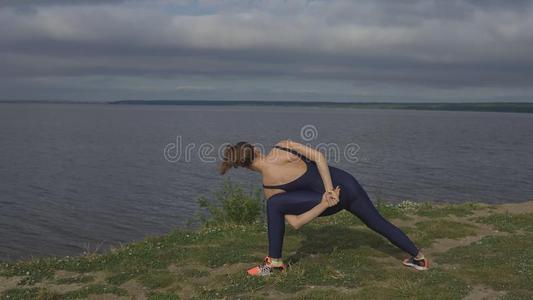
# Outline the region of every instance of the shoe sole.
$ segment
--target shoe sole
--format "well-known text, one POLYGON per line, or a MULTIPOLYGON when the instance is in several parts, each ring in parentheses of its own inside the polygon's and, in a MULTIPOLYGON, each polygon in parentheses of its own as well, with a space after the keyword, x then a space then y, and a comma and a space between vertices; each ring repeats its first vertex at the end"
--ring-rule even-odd
POLYGON ((420 266, 415 264, 402 262, 402 264, 406 266, 415 268, 416 270, 423 271, 430 269, 427 267, 420 266))
POLYGON ((249 276, 258 277, 269 276, 274 274, 275 273, 285 273, 287 267, 282 268, 280 267, 274 267, 270 273, 268 274, 256 274, 258 275, 251 274, 247 272, 247 273, 249 276))

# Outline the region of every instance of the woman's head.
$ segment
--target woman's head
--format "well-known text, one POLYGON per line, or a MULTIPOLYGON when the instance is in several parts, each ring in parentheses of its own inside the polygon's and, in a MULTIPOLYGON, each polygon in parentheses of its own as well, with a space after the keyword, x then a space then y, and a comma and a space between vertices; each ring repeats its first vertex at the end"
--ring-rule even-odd
POLYGON ((255 158, 257 154, 254 146, 248 143, 243 141, 238 143, 234 145, 228 145, 225 149, 223 155, 223 160, 220 166, 220 174, 224 174, 232 167, 236 168, 239 167, 245 167, 249 168, 255 158))

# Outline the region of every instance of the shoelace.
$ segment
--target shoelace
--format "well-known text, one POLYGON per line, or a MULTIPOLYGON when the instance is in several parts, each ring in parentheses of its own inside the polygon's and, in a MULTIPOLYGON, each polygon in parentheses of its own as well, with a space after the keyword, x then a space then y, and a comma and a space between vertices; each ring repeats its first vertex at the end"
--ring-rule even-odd
POLYGON ((260 266, 259 264, 259 268, 261 272, 262 273, 270 273, 271 271, 271 267, 269 265, 265 264, 261 264, 260 266))
POLYGON ((425 258, 418 260, 413 257, 412 256, 411 261, 415 264, 420 266, 424 266, 425 264, 425 258))

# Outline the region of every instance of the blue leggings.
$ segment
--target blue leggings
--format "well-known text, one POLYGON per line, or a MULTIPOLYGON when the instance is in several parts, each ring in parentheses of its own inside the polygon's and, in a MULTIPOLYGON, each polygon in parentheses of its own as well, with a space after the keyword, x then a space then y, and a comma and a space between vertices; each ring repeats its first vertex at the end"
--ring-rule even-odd
MULTIPOLYGON (((341 186, 341 196, 337 205, 327 208, 319 217, 327 216, 338 212, 343 209, 347 210, 357 217, 370 228, 385 237, 393 244, 413 256, 418 255, 418 250, 410 239, 398 228, 389 222, 380 214, 371 201, 366 193, 356 180, 353 179, 341 186)), ((268 234, 269 246, 269 256, 273 258, 281 258, 285 227, 284 214, 299 215, 311 209, 320 203, 322 197, 322 193, 310 190, 295 190, 277 194, 271 197, 267 201, 268 234)))

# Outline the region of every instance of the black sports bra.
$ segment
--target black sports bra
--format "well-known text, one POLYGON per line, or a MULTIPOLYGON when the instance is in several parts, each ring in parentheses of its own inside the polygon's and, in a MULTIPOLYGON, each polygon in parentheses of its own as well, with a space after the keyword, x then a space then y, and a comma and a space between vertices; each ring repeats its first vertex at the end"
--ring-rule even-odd
POLYGON ((308 158, 304 155, 295 150, 288 148, 280 146, 275 145, 274 148, 280 149, 286 151, 287 151, 297 156, 305 162, 307 166, 307 171, 299 177, 292 181, 288 183, 277 185, 264 185, 263 183, 263 188, 278 189, 282 189, 288 185, 295 182, 296 181, 301 178, 308 172, 310 167, 309 164, 313 161, 308 158))

